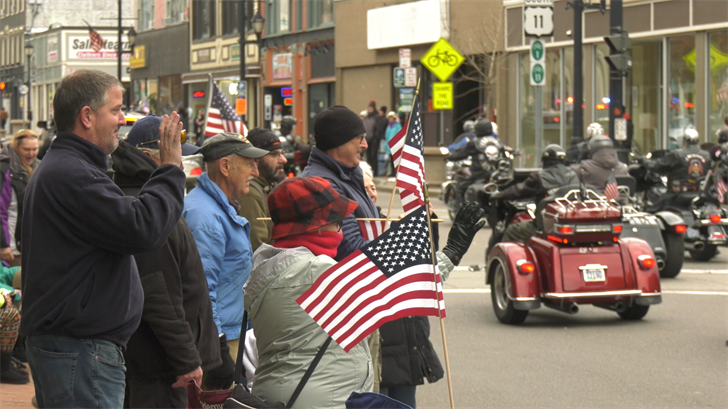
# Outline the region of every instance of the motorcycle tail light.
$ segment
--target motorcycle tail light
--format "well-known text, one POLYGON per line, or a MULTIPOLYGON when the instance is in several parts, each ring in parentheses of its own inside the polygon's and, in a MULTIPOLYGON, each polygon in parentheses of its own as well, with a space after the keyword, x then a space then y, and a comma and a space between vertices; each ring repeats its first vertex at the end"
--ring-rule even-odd
POLYGON ((292 178, 296 176, 294 174, 293 172, 289 172, 288 174, 288 178, 292 178))
POLYGON ((195 168, 190 171, 190 175, 193 176, 200 176, 202 173, 202 169, 200 168, 195 168))
POLYGON ((556 225, 556 232, 560 234, 574 234, 574 226, 570 225, 556 225))
POLYGON ((723 233, 715 232, 713 233, 712 233, 710 238, 714 240, 720 240, 725 239, 725 235, 723 233))
POLYGON ((562 238, 555 236, 551 235, 547 235, 547 239, 558 243, 568 244, 568 239, 562 238))
POLYGON ((721 218, 720 215, 716 214, 712 214, 714 215, 710 215, 709 218, 712 223, 716 224, 721 222, 721 218))
POLYGON ((685 225, 680 224, 674 226, 674 232, 678 234, 684 234, 687 230, 687 226, 685 225))
POLYGON ((518 269, 521 274, 530 274, 534 272, 535 270, 535 265, 531 262, 521 259, 523 260, 519 260, 516 264, 518 269))
POLYGON ((638 257, 638 261, 640 265, 643 269, 648 269, 652 268, 656 266, 656 262, 654 258, 652 256, 646 255, 642 255, 638 257))
POLYGON ((615 224, 614 226, 613 224, 613 233, 621 233, 623 230, 623 225, 619 224, 615 224))

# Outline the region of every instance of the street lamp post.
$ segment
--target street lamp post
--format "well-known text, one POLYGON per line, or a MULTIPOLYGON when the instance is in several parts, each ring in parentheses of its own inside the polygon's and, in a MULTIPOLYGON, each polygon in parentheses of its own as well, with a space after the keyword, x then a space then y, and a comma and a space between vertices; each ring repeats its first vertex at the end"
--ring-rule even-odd
MULTIPOLYGON (((264 19, 261 14, 261 4, 259 1, 258 8, 256 14, 251 21, 253 28, 254 33, 255 31, 258 50, 258 63, 259 67, 262 67, 261 61, 260 56, 261 58, 260 48, 261 50, 261 36, 264 24, 264 19)), ((258 120, 261 120, 260 111, 260 99, 256 92, 254 96, 256 99, 256 112, 258 116, 258 120)), ((262 88, 261 80, 262 72, 258 78, 258 89, 262 88)))
POLYGON ((31 61, 34 50, 33 45, 27 42, 24 49, 27 60, 28 78, 27 85, 28 89, 27 100, 27 107, 26 107, 28 123, 29 125, 28 127, 32 129, 32 120, 31 97, 32 93, 31 90, 32 74, 31 61))
POLYGON ((122 44, 123 27, 122 24, 122 0, 118 0, 118 32, 117 55, 117 76, 119 81, 122 82, 122 58, 125 53, 132 55, 136 39, 136 33, 133 26, 132 26, 127 33, 130 46, 130 51, 128 52, 123 51, 122 44))
MULTIPOLYGON (((245 51, 247 31, 246 3, 242 1, 239 5, 239 31, 240 37, 239 42, 240 76, 240 81, 238 84, 238 92, 237 99, 247 100, 247 83, 246 74, 245 51)), ((241 121, 245 122, 245 113, 244 111, 240 113, 241 121)))

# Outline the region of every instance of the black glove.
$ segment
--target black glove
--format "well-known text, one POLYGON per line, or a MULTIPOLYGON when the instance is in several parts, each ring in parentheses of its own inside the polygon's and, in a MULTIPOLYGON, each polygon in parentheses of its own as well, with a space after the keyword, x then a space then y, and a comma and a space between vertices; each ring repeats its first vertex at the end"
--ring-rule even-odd
POLYGON ((485 220, 478 221, 483 217, 485 212, 477 202, 471 203, 467 202, 459 209, 449 233, 446 245, 442 252, 450 259, 453 264, 457 266, 470 246, 475 235, 485 224, 485 220))
MULTIPOLYGON (((220 344, 220 352, 222 360, 222 364, 219 366, 206 372, 203 384, 207 389, 216 390, 224 390, 230 388, 234 381, 235 363, 230 354, 225 335, 224 334, 219 338, 220 344)), ((240 345, 241 348, 245 346, 240 345)))

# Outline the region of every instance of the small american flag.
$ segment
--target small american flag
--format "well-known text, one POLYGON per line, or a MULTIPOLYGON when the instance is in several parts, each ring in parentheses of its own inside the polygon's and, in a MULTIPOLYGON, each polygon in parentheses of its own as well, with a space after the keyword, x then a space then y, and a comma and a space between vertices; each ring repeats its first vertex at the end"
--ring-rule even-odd
POLYGON ((371 241, 375 239, 381 235, 385 230, 386 225, 386 221, 382 220, 374 220, 372 221, 359 221, 360 229, 364 240, 371 241))
POLYGON ((425 212, 426 207, 422 206, 391 227, 378 238, 353 253, 323 273, 309 289, 295 301, 347 352, 384 323, 400 318, 414 315, 446 317, 439 270, 434 275, 429 229, 425 212))
POLYGON ((244 136, 248 134, 245 126, 236 114, 234 110, 216 83, 212 80, 212 91, 210 107, 208 111, 208 115, 205 130, 205 137, 211 137, 217 134, 228 132, 238 133, 244 136))
POLYGON ((406 122, 402 128, 388 143, 389 146, 392 153, 392 157, 395 168, 399 166, 399 161, 401 157, 402 149, 404 145, 406 132, 407 132, 408 122, 406 122))
POLYGON ((714 175, 716 189, 719 201, 721 204, 725 204, 725 196, 728 191, 728 187, 725 181, 717 171, 714 175))
POLYGON ((619 197, 619 193, 618 186, 616 179, 613 173, 611 173, 608 179, 607 183, 605 187, 605 195, 608 200, 615 200, 619 197))
POLYGON ((94 51, 95 52, 99 52, 101 49, 103 45, 103 41, 99 33, 92 28, 88 22, 86 22, 89 28, 89 36, 91 43, 91 47, 94 51))
POLYGON ((396 153, 397 176, 396 185, 399 189, 401 199, 405 213, 407 213, 425 204, 423 186, 425 181, 424 172, 423 141, 423 136, 419 105, 418 101, 415 99, 410 117, 406 138, 399 142, 390 145, 394 159, 396 153))

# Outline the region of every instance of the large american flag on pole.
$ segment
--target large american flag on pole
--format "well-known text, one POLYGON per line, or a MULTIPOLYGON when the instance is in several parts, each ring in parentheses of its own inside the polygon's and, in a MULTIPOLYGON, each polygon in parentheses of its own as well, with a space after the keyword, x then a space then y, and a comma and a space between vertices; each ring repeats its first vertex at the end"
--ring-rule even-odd
POLYGON ((231 105, 215 82, 211 80, 212 86, 212 91, 211 100, 205 130, 205 137, 211 137, 217 134, 227 132, 238 133, 244 136, 247 136, 247 129, 235 112, 231 105))
POLYGON ((398 222, 394 222, 390 228, 376 239, 325 271, 306 292, 295 301, 347 352, 384 323, 404 317, 416 315, 445 317, 445 309, 439 270, 434 274, 430 233, 425 212, 426 207, 422 206, 398 222))
POLYGON ((417 99, 415 99, 407 129, 406 137, 402 137, 400 142, 395 136, 390 142, 390 147, 394 160, 396 151, 397 160, 395 162, 397 170, 397 176, 396 185, 399 190, 405 214, 425 204, 423 186, 425 182, 424 171, 423 140, 423 136, 419 105, 417 99))

